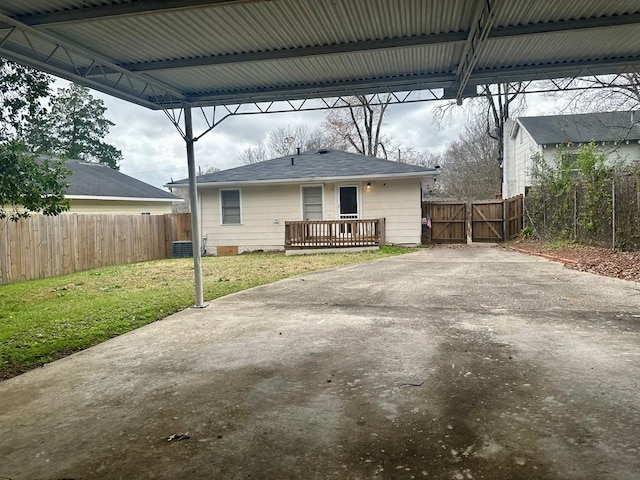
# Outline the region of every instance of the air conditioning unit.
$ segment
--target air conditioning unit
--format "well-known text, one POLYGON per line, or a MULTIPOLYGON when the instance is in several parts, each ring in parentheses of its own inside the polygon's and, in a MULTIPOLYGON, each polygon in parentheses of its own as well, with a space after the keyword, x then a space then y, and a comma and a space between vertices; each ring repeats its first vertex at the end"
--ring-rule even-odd
POLYGON ((173 241, 172 244, 172 258, 188 258, 193 257, 193 248, 192 241, 173 241))

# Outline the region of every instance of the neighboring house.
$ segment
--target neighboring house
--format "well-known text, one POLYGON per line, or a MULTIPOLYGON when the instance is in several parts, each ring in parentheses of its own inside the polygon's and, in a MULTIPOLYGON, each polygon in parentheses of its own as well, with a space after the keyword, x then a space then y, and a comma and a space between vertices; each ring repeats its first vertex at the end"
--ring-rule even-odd
POLYGON ((72 172, 68 179, 70 185, 64 197, 71 200, 70 209, 67 213, 88 214, 160 214, 171 213, 173 202, 184 202, 180 197, 131 177, 104 165, 73 160, 66 160, 64 165, 72 172))
POLYGON ((514 120, 509 120, 504 130, 503 198, 508 198, 520 194, 525 194, 531 185, 532 156, 539 152, 547 162, 552 162, 560 146, 564 155, 570 161, 572 156, 576 155, 580 146, 593 142, 605 153, 612 164, 620 162, 628 163, 640 161, 640 112, 603 112, 599 113, 530 117, 519 117, 514 120))
MULTIPOLYGON (((239 252, 261 250, 282 250, 285 245, 285 221, 326 221, 325 225, 333 224, 333 234, 339 229, 343 234, 351 232, 350 226, 340 225, 338 221, 384 219, 386 243, 418 245, 421 238, 421 192, 423 187, 431 189, 439 170, 401 163, 334 150, 323 149, 274 159, 204 175, 197 177, 202 229, 206 253, 219 254, 223 246, 225 251, 239 252)), ((185 179, 166 185, 172 188, 185 188, 189 181, 185 179)))

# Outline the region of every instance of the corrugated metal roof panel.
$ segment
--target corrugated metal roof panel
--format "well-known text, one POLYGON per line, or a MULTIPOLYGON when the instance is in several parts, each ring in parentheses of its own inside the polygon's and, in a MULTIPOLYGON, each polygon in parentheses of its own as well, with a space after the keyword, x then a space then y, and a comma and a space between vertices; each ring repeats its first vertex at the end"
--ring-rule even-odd
POLYGON ((635 0, 560 2, 556 0, 506 0, 492 4, 498 8, 487 41, 466 42, 480 20, 475 16, 490 4, 483 0, 300 0, 191 2, 187 1, 85 0, 5 0, 0 6, 0 31, 4 32, 1 55, 154 108, 166 107, 169 95, 177 105, 203 93, 210 94, 203 102, 220 103, 225 99, 215 99, 215 92, 235 92, 234 100, 242 101, 243 93, 258 90, 265 93, 261 99, 282 98, 291 92, 302 99, 305 85, 309 96, 330 93, 336 84, 359 88, 358 92, 450 86, 466 77, 470 85, 491 81, 486 72, 500 71, 500 81, 513 81, 549 75, 576 75, 588 68, 598 69, 598 73, 615 73, 640 63, 640 4, 635 0), (472 71, 458 70, 463 54, 476 51, 477 57, 470 56, 472 71), (561 63, 566 67, 561 71, 549 68, 561 63))
POLYGON ((390 8, 395 2, 378 0, 379 7, 373 8, 374 2, 360 0, 356 2, 339 2, 343 9, 326 9, 326 1, 312 2, 273 2, 196 10, 179 11, 170 15, 164 14, 107 19, 55 27, 56 32, 63 37, 76 39, 93 50, 119 52, 118 63, 132 63, 292 48, 411 36, 463 30, 464 15, 456 22, 433 22, 437 15, 431 15, 421 0, 404 1, 405 8, 390 8))
POLYGON ((578 2, 551 0, 537 0, 528 2, 503 1, 503 8, 497 16, 495 25, 525 25, 543 22, 552 22, 573 19, 602 17, 637 12, 639 7, 637 0, 625 0, 605 2, 601 0, 582 0, 578 2))
POLYGON ((285 80, 287 84, 296 85, 349 80, 355 75, 362 79, 373 78, 383 75, 389 77, 404 75, 438 73, 448 72, 450 58, 453 50, 451 46, 440 46, 436 47, 416 47, 396 51, 392 49, 379 52, 360 52, 356 55, 339 55, 311 57, 298 60, 282 60, 275 62, 259 62, 250 65, 234 64, 215 66, 205 66, 192 70, 188 78, 181 78, 180 70, 159 72, 157 77, 169 84, 183 83, 189 91, 201 93, 207 91, 207 87, 213 84, 217 90, 256 88, 262 85, 285 80), (384 65, 384 70, 380 70, 380 64, 384 65), (421 63, 421 68, 415 68, 421 63))
POLYGON ((609 57, 613 51, 619 57, 636 55, 640 50, 640 30, 638 26, 622 26, 616 28, 620 35, 612 36, 603 31, 598 35, 591 31, 571 31, 554 33, 536 36, 536 41, 532 42, 529 36, 515 39, 498 39, 488 41, 485 49, 478 62, 477 68, 480 69, 537 64, 549 64, 559 62, 568 62, 586 60, 596 60, 609 57))

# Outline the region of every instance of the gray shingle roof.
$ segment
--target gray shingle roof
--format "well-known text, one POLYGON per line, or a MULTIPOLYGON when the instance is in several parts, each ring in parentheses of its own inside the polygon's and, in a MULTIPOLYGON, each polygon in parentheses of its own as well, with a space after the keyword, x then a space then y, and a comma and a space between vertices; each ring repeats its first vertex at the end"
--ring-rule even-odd
MULTIPOLYGON (((413 176, 429 175, 438 172, 433 169, 340 151, 327 149, 316 150, 278 158, 208 174, 196 177, 198 184, 267 182, 338 178, 413 176)), ((173 186, 188 184, 188 179, 183 179, 167 184, 173 186)))
POLYGON ((612 141, 635 140, 640 139, 640 112, 602 112, 598 113, 529 117, 518 117, 519 121, 539 145, 569 143, 587 143, 593 141, 612 141))
MULTIPOLYGON (((65 160, 64 165, 72 172, 68 180, 70 185, 66 193, 67 196, 85 196, 130 198, 143 199, 171 200, 180 201, 180 197, 148 184, 103 165, 75 160, 65 160)), ((40 161, 47 157, 38 157, 40 161)))

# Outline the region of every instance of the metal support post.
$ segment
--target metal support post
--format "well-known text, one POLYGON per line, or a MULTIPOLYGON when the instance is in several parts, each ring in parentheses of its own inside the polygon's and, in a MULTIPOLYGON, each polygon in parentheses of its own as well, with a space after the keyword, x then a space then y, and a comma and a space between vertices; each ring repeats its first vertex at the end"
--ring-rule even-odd
POLYGON ((193 129, 191 109, 190 105, 184 103, 183 107, 185 118, 185 136, 188 166, 190 206, 191 208, 192 232, 193 258, 194 262, 195 292, 196 302, 193 308, 203 308, 207 306, 203 301, 202 267, 201 256, 201 234, 198 201, 194 145, 193 129))

